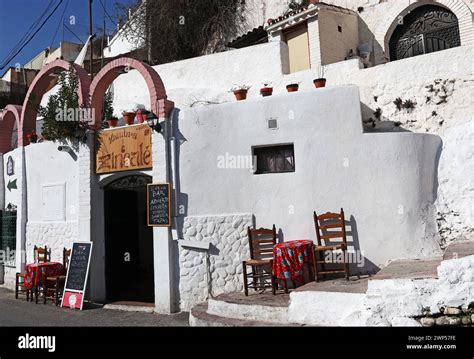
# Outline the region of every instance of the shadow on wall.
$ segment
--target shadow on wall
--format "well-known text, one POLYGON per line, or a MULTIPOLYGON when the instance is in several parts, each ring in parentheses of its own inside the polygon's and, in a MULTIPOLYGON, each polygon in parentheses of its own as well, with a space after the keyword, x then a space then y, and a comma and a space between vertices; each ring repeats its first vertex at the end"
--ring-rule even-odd
MULTIPOLYGON (((345 220, 348 249, 346 253, 348 262, 350 263, 350 272, 351 276, 358 275, 372 275, 378 272, 381 269, 362 254, 364 254, 364 249, 360 245, 357 227, 357 223, 354 216, 352 214, 349 220, 345 220)), ((342 257, 335 254, 336 252, 326 251, 323 255, 329 255, 333 253, 334 257, 324 259, 329 262, 333 260, 338 264, 326 264, 326 268, 330 270, 335 269, 340 269, 342 257)), ((331 246, 341 244, 342 239, 337 237, 337 240, 326 239, 322 244, 323 245, 331 246)), ((322 258, 318 258, 318 260, 322 260, 322 258)))
POLYGON ((383 115, 383 113, 379 112, 377 108, 375 109, 371 108, 364 103, 361 102, 361 112, 364 132, 413 132, 408 130, 401 127, 399 122, 393 121, 383 115))

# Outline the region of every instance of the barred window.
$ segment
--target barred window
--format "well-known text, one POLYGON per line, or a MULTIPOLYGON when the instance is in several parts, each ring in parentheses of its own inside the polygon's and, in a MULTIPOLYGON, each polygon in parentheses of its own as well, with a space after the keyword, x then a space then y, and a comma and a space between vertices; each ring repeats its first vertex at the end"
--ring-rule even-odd
POLYGON ((295 172, 294 144, 289 145, 267 146, 255 147, 253 153, 257 165, 255 174, 278 173, 295 172))

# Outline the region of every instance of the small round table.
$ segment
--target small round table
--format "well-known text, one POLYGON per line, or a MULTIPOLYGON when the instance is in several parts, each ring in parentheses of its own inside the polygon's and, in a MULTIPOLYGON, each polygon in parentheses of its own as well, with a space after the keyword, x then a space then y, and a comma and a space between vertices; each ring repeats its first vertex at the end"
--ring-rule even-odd
POLYGON ((53 276, 62 274, 62 264, 58 262, 42 262, 40 263, 26 264, 25 270, 26 268, 25 280, 24 278, 26 288, 32 290, 36 290, 41 283, 43 274, 46 276, 53 276))
MULTIPOLYGON (((285 281, 285 288, 287 292, 286 281, 291 280, 294 284, 295 282, 304 283, 304 264, 312 264, 314 259, 313 248, 313 241, 309 240, 295 240, 286 242, 279 243, 274 246, 274 264, 273 273, 276 278, 285 281)), ((310 270, 309 271, 311 274, 311 266, 309 266, 310 270)))

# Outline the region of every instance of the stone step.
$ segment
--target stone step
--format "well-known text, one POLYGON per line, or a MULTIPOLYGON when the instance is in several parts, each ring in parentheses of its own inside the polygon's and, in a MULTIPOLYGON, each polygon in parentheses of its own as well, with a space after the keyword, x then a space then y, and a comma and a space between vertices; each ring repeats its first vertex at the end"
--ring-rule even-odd
POLYGON ((242 293, 233 293, 229 294, 222 294, 216 297, 208 300, 208 313, 214 315, 230 318, 246 320, 252 318, 258 321, 280 323, 288 322, 288 316, 289 296, 286 294, 273 295, 270 293, 257 294, 246 296, 242 293))
POLYGON ((291 323, 284 323, 270 322, 254 320, 246 320, 242 319, 230 318, 208 313, 208 303, 202 303, 192 308, 190 313, 189 322, 190 326, 199 327, 266 327, 295 326, 302 326, 302 325, 291 323))

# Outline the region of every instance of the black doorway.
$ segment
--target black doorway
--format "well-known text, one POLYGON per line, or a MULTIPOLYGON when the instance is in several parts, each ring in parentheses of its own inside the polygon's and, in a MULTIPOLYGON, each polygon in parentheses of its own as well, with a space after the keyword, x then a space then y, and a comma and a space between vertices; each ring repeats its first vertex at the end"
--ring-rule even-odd
POLYGON ((106 290, 107 301, 136 301, 154 303, 153 249, 153 233, 152 228, 147 226, 146 211, 146 185, 151 182, 151 177, 141 175, 123 177, 106 186, 104 190, 105 242, 106 290))

